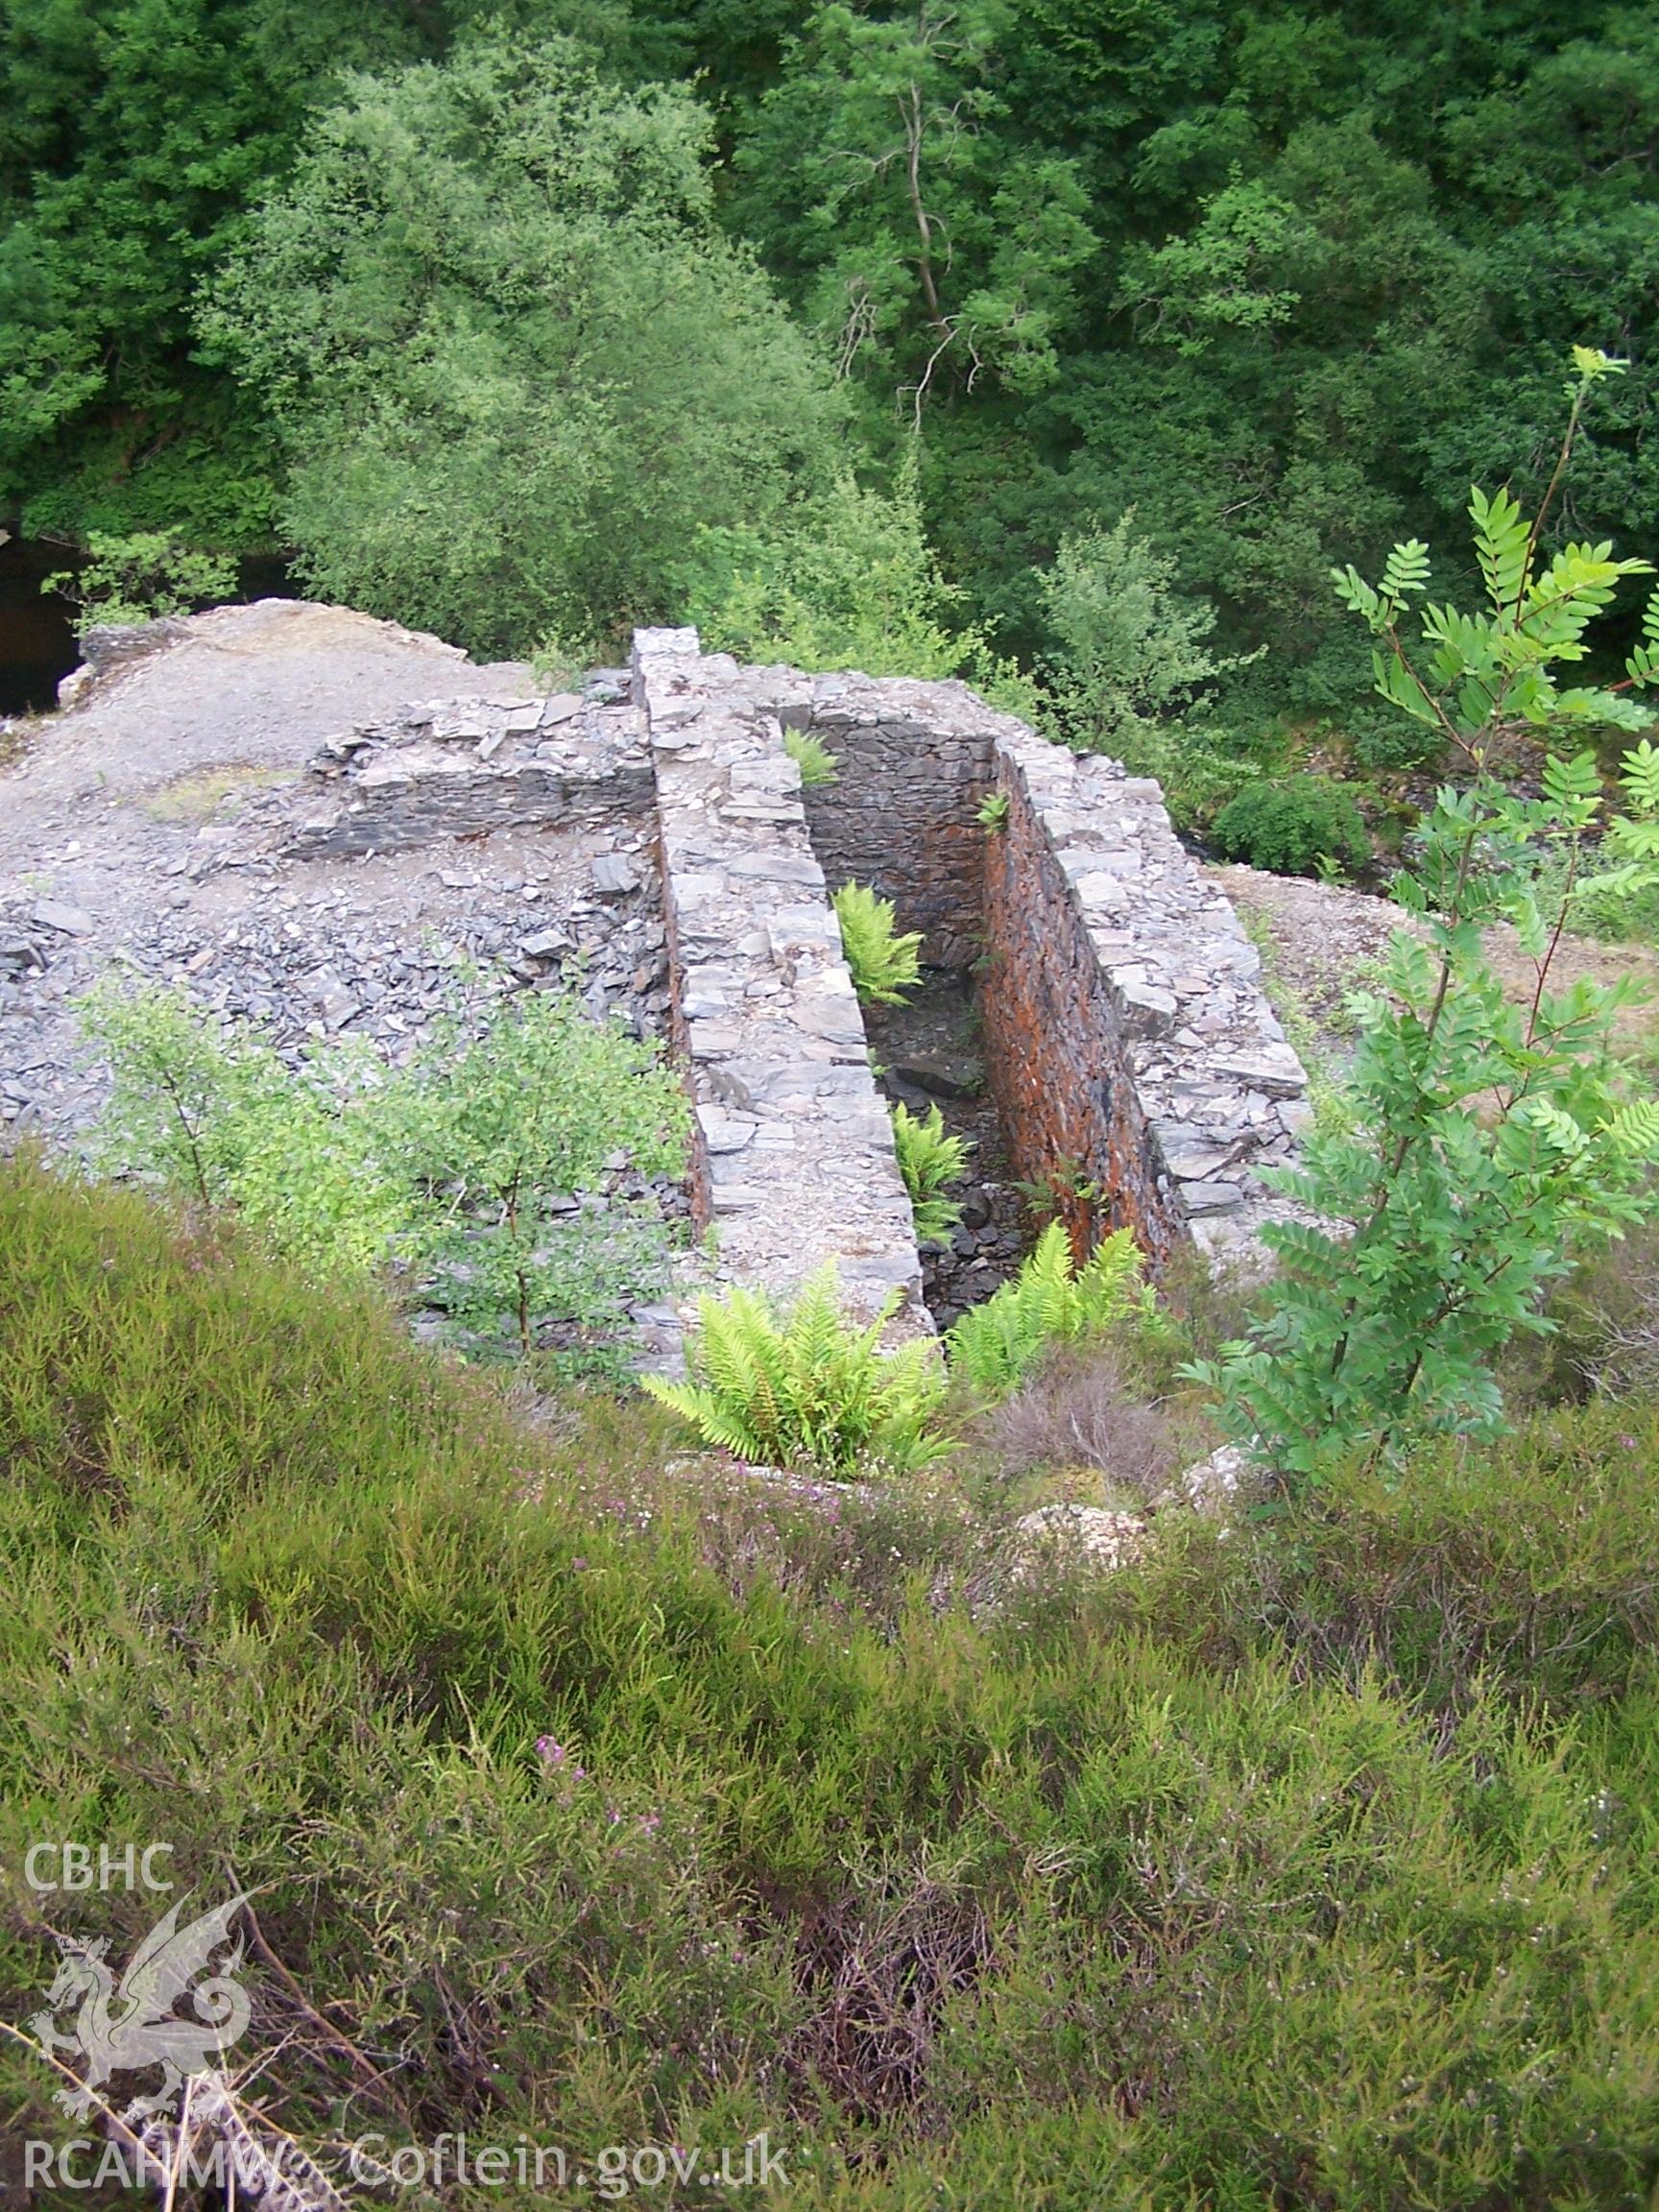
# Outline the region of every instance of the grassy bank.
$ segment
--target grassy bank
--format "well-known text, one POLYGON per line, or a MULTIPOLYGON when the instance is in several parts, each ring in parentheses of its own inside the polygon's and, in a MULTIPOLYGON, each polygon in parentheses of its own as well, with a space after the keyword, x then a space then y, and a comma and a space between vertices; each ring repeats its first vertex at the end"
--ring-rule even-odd
MULTIPOLYGON (((1144 1572, 987 1601, 982 1556, 950 1479, 910 1498, 836 1504, 675 1475, 672 1426, 646 1406, 575 1394, 531 1423, 473 1375, 411 1348, 370 1296, 322 1296, 221 1232, 14 1164, 0 1169, 0 1398, 5 1911, 0 2018, 25 2019, 54 1971, 53 1931, 110 1936, 121 1961, 156 1915, 145 1894, 39 1895, 19 1875, 30 1841, 173 1842, 180 1890, 255 1889, 252 2099, 302 2141, 325 2149, 373 2129, 392 2145, 465 2128, 479 2143, 733 2145, 765 2128, 799 2206, 1467 2208, 1647 2205, 1659 2174, 1658 1695, 1659 1411, 1635 1402, 1544 1410, 1499 1452, 1446 1451, 1395 1495, 1357 1484, 1260 1528, 1166 1527, 1144 1572)), ((0 2045, 7 2132, 71 2133, 37 2060, 0 2045)))

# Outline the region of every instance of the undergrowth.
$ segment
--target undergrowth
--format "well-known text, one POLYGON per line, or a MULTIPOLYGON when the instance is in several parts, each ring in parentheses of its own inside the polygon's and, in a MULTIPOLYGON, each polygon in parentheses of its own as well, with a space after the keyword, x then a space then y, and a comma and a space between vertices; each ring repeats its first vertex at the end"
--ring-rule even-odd
POLYGON ((944 1242, 962 1220, 962 1206, 948 1195, 950 1189, 966 1177, 969 1148, 965 1139, 946 1133, 942 1109, 935 1103, 925 1116, 916 1116, 901 1101, 890 1109, 896 1157, 913 1211, 917 1243, 944 1242))
POLYGON ((860 1004, 902 1005, 921 981, 921 933, 897 930, 895 902, 880 898, 870 886, 850 880, 835 891, 832 902, 839 926, 843 950, 860 1004))
MULTIPOLYGON (((949 1489, 834 1498, 666 1468, 668 1426, 651 1405, 572 1394, 525 1427, 491 1380, 409 1346, 371 1293, 318 1289, 214 1225, 15 1163, 0 1167, 0 1671, 1 2018, 27 2019, 55 1965, 52 1931, 108 1937, 123 1961, 156 1915, 142 1891, 37 1896, 18 1873, 31 1840, 172 1841, 180 1891, 256 1890, 252 2091, 302 2141, 493 2142, 737 2144, 763 2128, 786 2160, 791 2206, 1408 2212, 1646 2206, 1659 2175, 1658 1411, 1635 1401, 1549 1410, 1501 1445, 1437 1447, 1393 1490, 1354 1479, 1227 1536, 1191 1515, 1164 1516, 1144 1568, 1092 1582, 1001 1583, 949 1489)), ((9 2133, 66 2137, 45 2068, 8 2042, 0 2069, 9 2133)))

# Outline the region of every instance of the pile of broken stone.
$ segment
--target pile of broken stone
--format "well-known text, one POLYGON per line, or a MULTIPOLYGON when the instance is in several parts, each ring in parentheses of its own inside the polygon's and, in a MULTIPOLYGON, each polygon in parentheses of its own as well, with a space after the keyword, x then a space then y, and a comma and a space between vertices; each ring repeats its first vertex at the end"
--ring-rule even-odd
MULTIPOLYGON (((626 680, 602 674, 581 695, 505 708, 486 702, 410 708, 388 726, 350 730, 325 744, 302 781, 268 792, 155 849, 154 877, 97 915, 46 896, 0 901, 0 1125, 77 1150, 104 1098, 108 1075, 82 1039, 75 1002, 105 973, 185 989, 198 1007, 228 1022, 252 1023, 293 1065, 320 1043, 360 1040, 392 1064, 405 1063, 472 972, 510 989, 574 990, 595 1017, 620 1017, 639 1037, 664 1037, 670 1001, 665 936, 650 823, 650 771, 633 710, 619 699, 626 680), (534 788, 517 773, 526 757, 536 761, 534 788), (323 830, 331 812, 342 833, 323 830)), ((630 1200, 652 1195, 670 1217, 687 1211, 685 1188, 642 1181, 619 1167, 607 1194, 630 1200)), ((643 1351, 671 1351, 672 1315, 652 1310, 643 1351)))

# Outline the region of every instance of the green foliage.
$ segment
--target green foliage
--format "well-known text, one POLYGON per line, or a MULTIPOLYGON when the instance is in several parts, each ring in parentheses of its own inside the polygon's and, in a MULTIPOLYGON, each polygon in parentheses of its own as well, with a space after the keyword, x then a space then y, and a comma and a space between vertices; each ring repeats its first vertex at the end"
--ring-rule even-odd
MULTIPOLYGON (((778 1485, 665 1479, 666 1427, 653 1407, 570 1394, 535 1428, 517 1427, 479 1379, 415 1350, 370 1298, 314 1286, 240 1243, 13 1160, 0 1166, 0 1815, 9 1886, 0 1940, 0 2015, 26 2021, 59 1959, 53 1932, 107 1937, 124 1960, 156 1918, 144 1890, 37 1897, 18 1878, 28 1840, 173 1839, 180 1889, 253 1888, 262 1938, 331 2032, 298 2036, 261 2008, 244 2051, 262 2067, 258 2098, 308 2148, 378 2129, 388 2149, 466 2128, 470 2147, 545 2138, 549 2108, 574 2162, 618 2142, 736 2143, 764 2128, 787 2158, 791 2200, 841 2212, 902 2212, 926 2202, 1356 2207, 1592 2204, 1640 2212, 1655 2174, 1653 1828, 1659 1417, 1649 1406, 1568 1409, 1486 1451, 1437 1450, 1402 1489, 1357 1482, 1225 1532, 1168 1514, 1142 1569, 983 1602, 982 1559, 949 1550, 961 1514, 915 1510, 924 1482, 799 1500, 778 1485), (902 2097, 891 2102, 893 2042, 850 2008, 909 2021, 902 2097), (392 2022, 407 2064, 373 2079, 338 2043, 375 2052, 392 2022)), ((0 2086, 15 2137, 70 2138, 45 2066, 0 2041, 0 2086)))
POLYGON ((677 566, 700 527, 764 526, 791 493, 828 480, 836 404, 828 379, 750 260, 713 228, 707 113, 681 88, 629 92, 602 78, 571 39, 495 36, 461 43, 445 62, 348 81, 342 99, 312 122, 290 181, 253 216, 203 317, 205 338, 272 410, 290 460, 284 520, 314 590, 434 629, 483 653, 529 653, 544 637, 612 634, 670 612, 677 566))
POLYGON ((249 544, 269 534, 274 457, 259 418, 192 358, 191 298, 200 274, 223 252, 268 178, 286 161, 304 108, 336 68, 416 54, 435 28, 399 9, 363 10, 352 0, 319 0, 300 14, 277 0, 152 0, 152 5, 64 10, 50 0, 14 0, 0 18, 0 107, 9 121, 0 159, 0 511, 29 498, 32 526, 121 533, 185 522, 196 541, 249 544))
POLYGON ((931 678, 963 673, 993 681, 1004 670, 987 649, 983 632, 961 621, 962 589, 946 582, 926 535, 912 447, 889 494, 863 487, 845 469, 822 494, 796 502, 765 529, 753 524, 700 530, 685 567, 687 620, 698 626, 706 647, 754 661, 779 661, 808 670, 855 667, 869 674, 931 678))
POLYGON ((1210 828, 1209 840, 1220 856, 1283 875, 1324 875, 1328 864, 1338 872, 1362 866, 1371 856, 1370 841, 1357 805, 1341 785, 1307 775, 1277 781, 1258 781, 1246 787, 1222 809, 1210 828))
POLYGON ((1155 248, 1142 246, 1127 257, 1118 301, 1134 313, 1145 336, 1153 343, 1172 345, 1185 357, 1205 353, 1217 335, 1227 332, 1259 332, 1288 323, 1301 301, 1296 291, 1275 287, 1270 273, 1306 241, 1295 206, 1258 180, 1235 181, 1205 201, 1194 231, 1155 248))
POLYGON ((1133 533, 1137 515, 1130 507, 1110 529, 1067 536, 1042 584, 1047 613, 1059 645, 1050 681, 1070 741, 1082 749, 1124 756, 1159 722, 1184 714, 1213 682, 1242 664, 1238 657, 1219 657, 1209 642, 1217 624, 1214 607, 1177 595, 1177 562, 1133 533))
POLYGON ((296 1071, 252 1029, 223 1030, 178 992, 105 986, 85 1001, 85 1027, 110 1062, 113 1087, 100 1145, 106 1166, 156 1179, 250 1223, 279 1252, 323 1281, 399 1264, 477 1349, 495 1349, 505 1324, 528 1357, 541 1322, 599 1334, 619 1325, 628 1298, 657 1290, 666 1269, 661 1225, 650 1208, 582 1203, 608 1189, 613 1155, 643 1176, 684 1172, 688 1109, 683 1089, 654 1052, 613 1024, 593 1024, 576 1000, 537 994, 495 1007, 485 1001, 439 1025, 409 1069, 394 1073, 370 1051, 316 1052, 296 1071))
POLYGON ((851 880, 840 887, 831 900, 840 928, 843 949, 855 990, 862 1004, 901 1004, 921 980, 921 932, 898 932, 894 902, 879 898, 871 887, 851 880))
POLYGON ((1571 888, 1570 926, 1575 932, 1616 943, 1628 942, 1659 948, 1659 883, 1635 890, 1622 866, 1603 870, 1588 867, 1571 888))
POLYGON ((782 739, 784 752, 799 765, 803 788, 817 788, 831 785, 838 780, 838 759, 823 741, 808 733, 794 729, 785 729, 782 739))
POLYGON ((994 833, 1006 828, 1011 806, 1010 795, 1005 791, 989 792, 975 811, 975 820, 987 830, 994 833))
MULTIPOLYGON (((1594 685, 1561 686, 1558 671, 1586 661, 1589 625, 1611 607, 1619 582, 1627 575, 1651 573, 1651 564, 1638 559, 1613 560, 1611 542, 1570 541, 1546 561, 1539 545, 1544 515, 1529 522, 1506 489, 1489 497, 1477 486, 1469 497, 1475 554, 1487 604, 1471 613, 1429 601, 1430 565, 1427 547, 1416 540, 1396 545, 1376 587, 1366 583, 1351 565, 1332 570, 1339 598, 1379 638, 1372 664, 1377 693, 1479 768, 1513 741, 1598 727, 1636 733, 1651 722, 1651 713, 1619 690, 1594 685), (1414 659, 1402 637, 1402 623, 1412 600, 1424 601, 1418 615, 1424 650, 1414 659)), ((1570 465, 1588 394, 1625 366, 1595 349, 1576 346, 1569 421, 1550 492, 1558 487, 1570 465)), ((1655 672, 1644 647, 1626 662, 1630 684, 1646 684, 1655 672)))
MULTIPOLYGON (((1654 1210, 1659 1107, 1623 1097, 1608 1049, 1612 1021, 1628 989, 1578 980, 1559 991, 1550 981, 1584 840, 1604 805, 1594 753, 1548 756, 1537 799, 1523 799, 1483 773, 1466 789, 1443 788, 1423 830, 1421 866, 1395 885, 1422 932, 1395 937, 1379 990, 1358 1000, 1361 1029, 1351 1076, 1351 1127, 1315 1129, 1298 1170, 1275 1178, 1310 1216, 1267 1232, 1280 1262, 1264 1322, 1205 1375, 1222 1390, 1230 1425, 1287 1479, 1322 1479, 1346 1458, 1395 1455, 1414 1432, 1498 1430, 1503 1405, 1490 1363, 1516 1332, 1547 1332, 1544 1289, 1567 1271, 1572 1244, 1593 1248, 1654 1210), (1481 928, 1506 920, 1537 973, 1530 1005, 1511 1002, 1482 950, 1481 928)), ((1428 561, 1421 545, 1397 547, 1378 587, 1343 570, 1338 591, 1382 639, 1378 681, 1406 711, 1428 718, 1478 766, 1517 729, 1545 732, 1610 718, 1599 694, 1560 690, 1556 666, 1581 659, 1585 627, 1633 565, 1575 548, 1548 560, 1511 501, 1477 496, 1473 508, 1488 609, 1471 617, 1444 606, 1424 614, 1425 665, 1407 651, 1399 624, 1408 595, 1425 589, 1428 561)), ((1659 754, 1646 739, 1627 756, 1623 781, 1630 812, 1611 817, 1606 835, 1633 885, 1659 881, 1659 754)), ((1582 357, 1556 482, 1566 470, 1585 392, 1603 369, 1582 357)), ((1626 726, 1647 711, 1622 696, 1613 704, 1626 726)))
POLYGON ((69 598, 78 608, 75 626, 78 635, 98 624, 122 625, 185 614, 232 597, 238 583, 234 558, 193 550, 180 542, 179 530, 165 530, 118 536, 93 531, 87 541, 88 559, 79 569, 57 572, 44 578, 40 589, 69 598))
POLYGON ((945 1195, 950 1187, 963 1179, 967 1169, 967 1141, 947 1134, 940 1106, 934 1105, 926 1116, 918 1118, 901 1101, 893 1106, 891 1116, 898 1165, 914 1211, 916 1237, 920 1243, 943 1242, 962 1219, 962 1207, 945 1195))
POLYGON ((1042 148, 1022 149, 998 130, 1006 12, 995 0, 963 0, 935 13, 881 19, 838 3, 813 9, 736 157, 739 221, 770 255, 794 267, 806 317, 832 348, 842 374, 864 373, 920 422, 929 403, 972 390, 981 379, 1028 393, 1052 382, 1058 370, 1057 340, 1077 311, 1077 277, 1095 251, 1086 198, 1071 161, 1042 148))
POLYGON ((879 1344, 898 1294, 868 1328, 851 1325, 843 1311, 832 1262, 804 1286, 781 1318, 763 1296, 741 1288, 698 1301, 699 1325, 686 1348, 687 1382, 644 1376, 645 1389, 692 1424, 705 1443, 757 1463, 839 1478, 875 1472, 910 1473, 950 1448, 930 1428, 944 1393, 944 1373, 933 1344, 920 1339, 884 1353, 879 1344))
POLYGON ((661 1231, 652 1208, 625 1208, 613 1196, 599 1211, 583 1207, 581 1198, 608 1190, 619 1161, 639 1176, 681 1175, 685 1167, 690 1107, 684 1088, 653 1044, 638 1041, 618 1022, 593 1022, 577 998, 532 992, 441 1023, 416 1065, 382 1108, 398 1141, 404 1170, 430 1209, 419 1240, 429 1296, 456 1318, 472 1341, 488 1343, 507 1313, 525 1358, 534 1350, 536 1320, 550 1314, 589 1332, 614 1326, 627 1300, 659 1291, 666 1274, 661 1231))
POLYGON ((294 1072, 253 1029, 227 1029, 194 1007, 182 990, 132 986, 112 977, 83 1000, 83 1026, 110 1068, 111 1091, 98 1137, 98 1156, 107 1171, 138 1174, 188 1194, 205 1207, 232 1211, 267 1238, 274 1249, 321 1280, 361 1275, 407 1254, 411 1222, 395 1142, 376 1114, 366 1063, 321 1054, 294 1072))
MULTIPOLYGON (((903 17, 834 4, 444 0, 366 10, 351 0, 169 0, 69 9, 57 0, 11 0, 0 29, 0 507, 36 534, 183 526, 191 544, 270 547, 292 503, 319 545, 319 589, 373 588, 388 612, 525 638, 601 632, 658 600, 662 546, 680 563, 700 523, 756 536, 736 568, 763 577, 754 619, 773 621, 773 517, 828 493, 835 463, 881 482, 919 421, 922 499, 942 579, 967 593, 937 624, 1033 665, 1056 646, 1039 581, 1055 549, 1136 503, 1193 593, 1222 609, 1218 653, 1272 642, 1271 659, 1239 678, 1189 819, 1207 820, 1280 718, 1329 721, 1364 743, 1370 765, 1409 768, 1427 727, 1353 730, 1370 680, 1362 648, 1327 619, 1320 581, 1337 556, 1379 567, 1391 541, 1443 538, 1461 486, 1504 474, 1524 508, 1544 492, 1563 333, 1580 331, 1629 355, 1630 371, 1579 463, 1583 508, 1628 535, 1659 510, 1653 139, 1659 29, 1631 7, 1503 23, 1390 13, 1377 22, 1207 0, 1194 7, 969 0, 903 17), (467 200, 498 142, 487 99, 479 136, 398 106, 336 205, 344 265, 318 281, 359 308, 358 336, 396 409, 387 426, 349 420, 352 487, 324 498, 327 426, 273 425, 262 394, 198 343, 196 312, 291 183, 307 117, 337 107, 350 76, 564 32, 621 102, 656 112, 645 80, 682 78, 718 108, 718 218, 818 335, 851 409, 836 452, 795 474, 739 438, 731 468, 753 467, 755 500, 720 495, 697 411, 724 425, 791 383, 787 340, 731 331, 723 247, 697 301, 639 281, 631 215, 600 302, 533 194, 467 200), (603 434, 647 415, 663 523, 603 434), (397 504, 420 547, 353 525, 358 492, 397 504), (430 312, 409 312, 389 271, 412 259, 430 312), (565 593, 520 575, 519 542, 547 576, 578 564, 565 593), (432 546, 447 526, 467 574, 449 587, 432 546), (609 487, 627 492, 623 545, 606 545, 609 487), (664 391, 676 347, 692 367, 683 408, 664 391), (707 366, 723 329, 752 379, 707 366), (534 479, 503 517, 490 486, 523 472, 534 479), (520 607, 480 616, 482 572, 520 607), (568 532, 548 521, 555 475, 568 496, 568 532), (1434 86, 1433 115, 1401 87, 1434 86), (583 349, 575 329, 629 339, 583 349)), ((310 344, 311 273, 285 307, 295 353, 310 344)))
POLYGON ((1130 1232, 1118 1230, 1102 1238, 1081 1266, 1076 1263, 1065 1225, 1050 1221, 1016 1276, 988 1299, 971 1309, 949 1332, 945 1342, 951 1372, 984 1398, 1001 1397, 1018 1385, 1054 1347, 1100 1333, 1145 1308, 1149 1293, 1143 1285, 1140 1254, 1130 1232))
POLYGON ((1046 707, 1065 739, 1079 750, 1109 753, 1136 773, 1159 777, 1175 818, 1183 827, 1203 821, 1258 772, 1209 717, 1210 695, 1215 683, 1261 656, 1219 656, 1210 642, 1218 618, 1212 605, 1181 597, 1175 589, 1177 563, 1134 533, 1135 512, 1131 507, 1112 528, 1067 536, 1041 584, 1044 608, 1057 645, 1045 663, 1046 707))

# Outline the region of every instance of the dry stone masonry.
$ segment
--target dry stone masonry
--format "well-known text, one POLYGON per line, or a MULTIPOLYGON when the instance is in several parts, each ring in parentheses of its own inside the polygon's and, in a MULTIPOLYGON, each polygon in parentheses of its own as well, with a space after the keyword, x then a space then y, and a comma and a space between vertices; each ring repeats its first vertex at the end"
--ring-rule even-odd
MULTIPOLYGON (((262 1022, 284 1051, 346 1033, 399 1057, 442 1002, 454 960, 582 993, 595 1015, 620 1015, 677 1052, 697 1108, 692 1218, 712 1232, 687 1272, 786 1293, 832 1257, 851 1306, 870 1315, 897 1291, 896 1335, 930 1329, 909 1207, 829 894, 854 876, 892 899, 933 967, 977 985, 977 1043, 1013 1174, 1052 1188, 1079 1229, 1131 1226, 1156 1266, 1184 1246, 1248 1256, 1279 1205, 1258 1174, 1290 1158, 1306 1107, 1304 1075, 1262 993, 1258 959, 1229 904, 1175 840, 1156 785, 1048 743, 960 686, 748 667, 701 652, 695 631, 639 631, 631 666, 547 698, 518 670, 476 671, 431 640, 395 643, 456 681, 447 695, 344 729, 276 764, 214 757, 201 733, 198 767, 125 800, 93 783, 73 821, 52 790, 73 770, 76 723, 35 774, 38 830, 12 881, 0 878, 0 1123, 70 1142, 96 1106, 101 1078, 78 1045, 75 997, 107 968, 182 985, 224 1017, 262 1022), (818 736, 839 762, 836 781, 805 791, 783 739, 791 728, 818 736), (99 837, 120 839, 120 868, 101 862, 99 837)), ((216 615, 142 639, 136 683, 156 682, 216 615)), ((336 611, 277 606, 233 613, 248 632, 364 621, 336 611)), ((671 1358, 674 1315, 652 1316, 671 1358)))
MULTIPOLYGON (((647 820, 653 804, 653 778, 641 712, 602 680, 595 694, 561 694, 513 705, 475 699, 411 707, 390 723, 364 725, 328 740, 310 765, 309 804, 296 819, 290 802, 273 810, 279 833, 267 841, 283 857, 313 860, 409 850, 446 836, 474 836, 530 825, 647 820)), ((238 843, 245 852, 251 824, 244 822, 238 843)))
POLYGON ((1173 832, 1156 781, 1127 776, 1117 762, 1064 751, 1017 727, 995 741, 997 786, 1009 802, 1004 825, 986 839, 986 918, 993 966, 982 997, 989 1065, 1021 1174, 1051 1178, 1064 1214, 1131 1227, 1156 1264, 1188 1241, 1213 1257, 1248 1257, 1262 1224, 1285 1209, 1257 1178, 1261 1167, 1289 1163, 1306 1111, 1306 1076, 1260 986, 1260 958, 1221 890, 1202 877, 1173 832))
POLYGON ((986 1066, 1017 1175, 1048 1186, 1074 1227, 1130 1226, 1156 1265, 1189 1244, 1215 1259, 1255 1257, 1259 1228, 1286 1209, 1257 1178, 1260 1168, 1288 1162, 1307 1114, 1305 1074, 1260 986, 1260 959, 1227 900, 1178 843, 1155 781, 1128 777, 1118 763, 1051 745, 957 683, 924 684, 764 667, 741 673, 742 695, 825 744, 840 763, 837 781, 805 795, 812 840, 833 884, 856 876, 897 902, 901 926, 925 931, 925 955, 943 966, 979 965, 986 1066), (992 792, 1007 802, 1000 828, 982 825, 978 812, 992 792))
POLYGON ((694 630, 637 632, 634 656, 636 696, 645 709, 655 768, 665 916, 675 999, 674 1037, 687 1067, 699 1123, 693 1206, 715 1230, 720 1275, 785 1293, 832 1257, 850 1308, 868 1317, 898 1292, 895 1334, 927 1329, 913 1224, 822 869, 808 839, 799 768, 783 748, 779 722, 744 696, 733 661, 700 656, 694 630))

